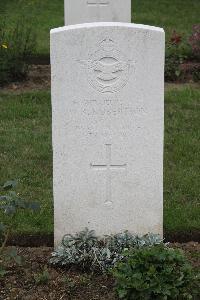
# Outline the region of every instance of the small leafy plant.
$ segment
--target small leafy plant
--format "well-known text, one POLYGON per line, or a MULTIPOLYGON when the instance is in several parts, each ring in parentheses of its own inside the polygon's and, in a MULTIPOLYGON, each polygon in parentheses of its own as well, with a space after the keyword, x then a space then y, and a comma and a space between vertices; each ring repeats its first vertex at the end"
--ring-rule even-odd
POLYGON ((63 279, 63 281, 66 287, 66 292, 67 290, 68 294, 71 294, 75 291, 76 287, 76 282, 73 278, 65 276, 63 279))
POLYGON ((119 298, 128 300, 135 299, 141 300, 146 299, 150 300, 161 299, 165 300, 172 299, 193 299, 194 290, 190 289, 196 280, 196 277, 190 265, 181 251, 172 249, 162 245, 158 245, 151 247, 144 247, 140 249, 129 250, 124 253, 125 257, 123 261, 118 263, 114 269, 113 274, 116 280, 116 287, 119 298))
POLYGON ((160 244, 162 241, 158 235, 149 234, 142 237, 132 235, 128 232, 123 233, 111 236, 106 236, 102 239, 100 239, 96 236, 94 231, 89 231, 86 227, 86 229, 74 235, 65 235, 60 246, 56 251, 52 253, 52 258, 49 260, 52 264, 64 266, 69 266, 73 265, 84 270, 88 270, 104 272, 108 270, 114 266, 117 262, 123 259, 123 254, 124 249, 136 248, 144 246, 148 246, 158 244, 160 244))
POLYGON ((34 275, 34 278, 36 285, 44 285, 48 284, 48 283, 50 279, 50 277, 47 267, 45 267, 43 271, 42 269, 42 272, 34 275))
POLYGON ((5 275, 6 271, 4 267, 5 262, 12 260, 16 262, 16 263, 21 265, 22 259, 19 255, 18 257, 16 248, 6 249, 7 242, 9 238, 12 234, 14 230, 15 224, 15 219, 17 215, 20 210, 30 210, 35 211, 39 209, 39 205, 34 202, 30 202, 23 199, 16 193, 15 189, 17 185, 17 181, 8 181, 1 186, 0 187, 0 209, 5 216, 5 223, 0 223, 0 276, 5 275))

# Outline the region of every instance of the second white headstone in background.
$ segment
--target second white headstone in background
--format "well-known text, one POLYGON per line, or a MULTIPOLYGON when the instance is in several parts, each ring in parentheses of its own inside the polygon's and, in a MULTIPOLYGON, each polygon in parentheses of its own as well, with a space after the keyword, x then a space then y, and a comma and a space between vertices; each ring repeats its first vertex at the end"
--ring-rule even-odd
POLYGON ((100 22, 131 22, 131 0, 65 0, 65 25, 71 25, 83 23, 100 22))

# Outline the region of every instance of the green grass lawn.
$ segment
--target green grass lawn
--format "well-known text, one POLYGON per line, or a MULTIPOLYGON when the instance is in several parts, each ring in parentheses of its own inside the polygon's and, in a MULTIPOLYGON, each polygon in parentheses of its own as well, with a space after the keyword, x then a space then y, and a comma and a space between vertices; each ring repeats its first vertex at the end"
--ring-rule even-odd
MULTIPOLYGON (((142 0, 132 0, 132 21, 139 23, 163 27, 167 32, 167 39, 174 29, 181 33, 184 33, 188 36, 191 32, 193 24, 199 23, 200 9, 200 5, 199 0, 142 0)), ((38 39, 37 52, 40 55, 49 55, 49 29, 56 27, 63 26, 64 22, 64 0, 0 0, 0 15, 6 15, 6 19, 11 26, 15 26, 16 21, 19 17, 20 13, 24 12, 25 15, 28 16, 29 21, 32 20, 33 26, 37 32, 38 39)))
MULTIPOLYGON (((2 182, 7 180, 16 178, 20 180, 19 191, 24 198, 39 201, 41 204, 41 211, 33 215, 30 213, 21 213, 18 218, 16 224, 16 231, 24 233, 49 233, 53 232, 53 206, 52 183, 52 159, 51 136, 51 115, 50 92, 34 92, 20 95, 0 94, 0 177, 2 182)), ((200 149, 199 145, 200 137, 200 128, 199 124, 200 116, 200 91, 197 89, 185 88, 179 90, 173 89, 166 92, 165 103, 165 165, 164 188, 165 207, 164 212, 164 221, 166 232, 200 230, 200 198, 200 149)))
POLYGON ((166 93, 165 102, 165 135, 164 188, 164 198, 165 202, 164 217, 165 228, 171 232, 175 230, 189 230, 200 229, 200 122, 200 89, 186 89, 184 90, 173 90, 166 93))
POLYGON ((53 211, 52 182, 52 158, 51 135, 51 116, 50 93, 46 92, 39 92, 37 93, 27 94, 16 96, 0 96, 0 177, 2 182, 8 179, 20 179, 19 192, 26 199, 32 199, 41 203, 41 210, 39 214, 21 214, 18 219, 18 223, 16 229, 23 232, 37 232, 48 233, 53 231, 53 211))

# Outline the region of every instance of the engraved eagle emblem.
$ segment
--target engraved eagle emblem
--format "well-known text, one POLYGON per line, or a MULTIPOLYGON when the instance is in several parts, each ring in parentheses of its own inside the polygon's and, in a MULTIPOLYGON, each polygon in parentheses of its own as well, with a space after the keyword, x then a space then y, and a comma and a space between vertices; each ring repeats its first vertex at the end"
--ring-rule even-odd
POLYGON ((104 82, 107 81, 107 84, 113 84, 113 81, 116 80, 120 79, 121 76, 123 71, 127 66, 126 67, 126 63, 122 62, 119 62, 115 60, 110 58, 110 63, 106 63, 106 58, 105 58, 100 61, 97 62, 93 65, 94 71, 96 74, 97 79, 104 82))
POLYGON ((90 55, 89 59, 85 61, 80 61, 86 68, 88 80, 92 87, 98 91, 104 93, 108 92, 109 93, 114 93, 118 91, 126 85, 128 81, 130 73, 132 62, 128 60, 122 52, 116 49, 115 44, 112 39, 106 37, 99 45, 99 49, 95 52, 90 55))

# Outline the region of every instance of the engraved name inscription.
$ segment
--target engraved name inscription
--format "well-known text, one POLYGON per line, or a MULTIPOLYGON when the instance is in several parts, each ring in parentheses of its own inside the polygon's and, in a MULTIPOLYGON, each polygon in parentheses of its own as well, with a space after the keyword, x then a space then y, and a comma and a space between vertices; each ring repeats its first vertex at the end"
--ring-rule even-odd
POLYGON ((74 100, 73 103, 73 111, 77 112, 82 113, 88 116, 117 116, 115 117, 122 115, 131 115, 132 117, 143 116, 147 113, 145 107, 141 106, 143 105, 132 106, 128 103, 126 104, 125 102, 117 100, 105 99, 100 101, 93 99, 89 100, 74 100))
POLYGON ((88 0, 87 3, 88 6, 96 7, 107 6, 109 5, 109 1, 105 0, 88 0))

